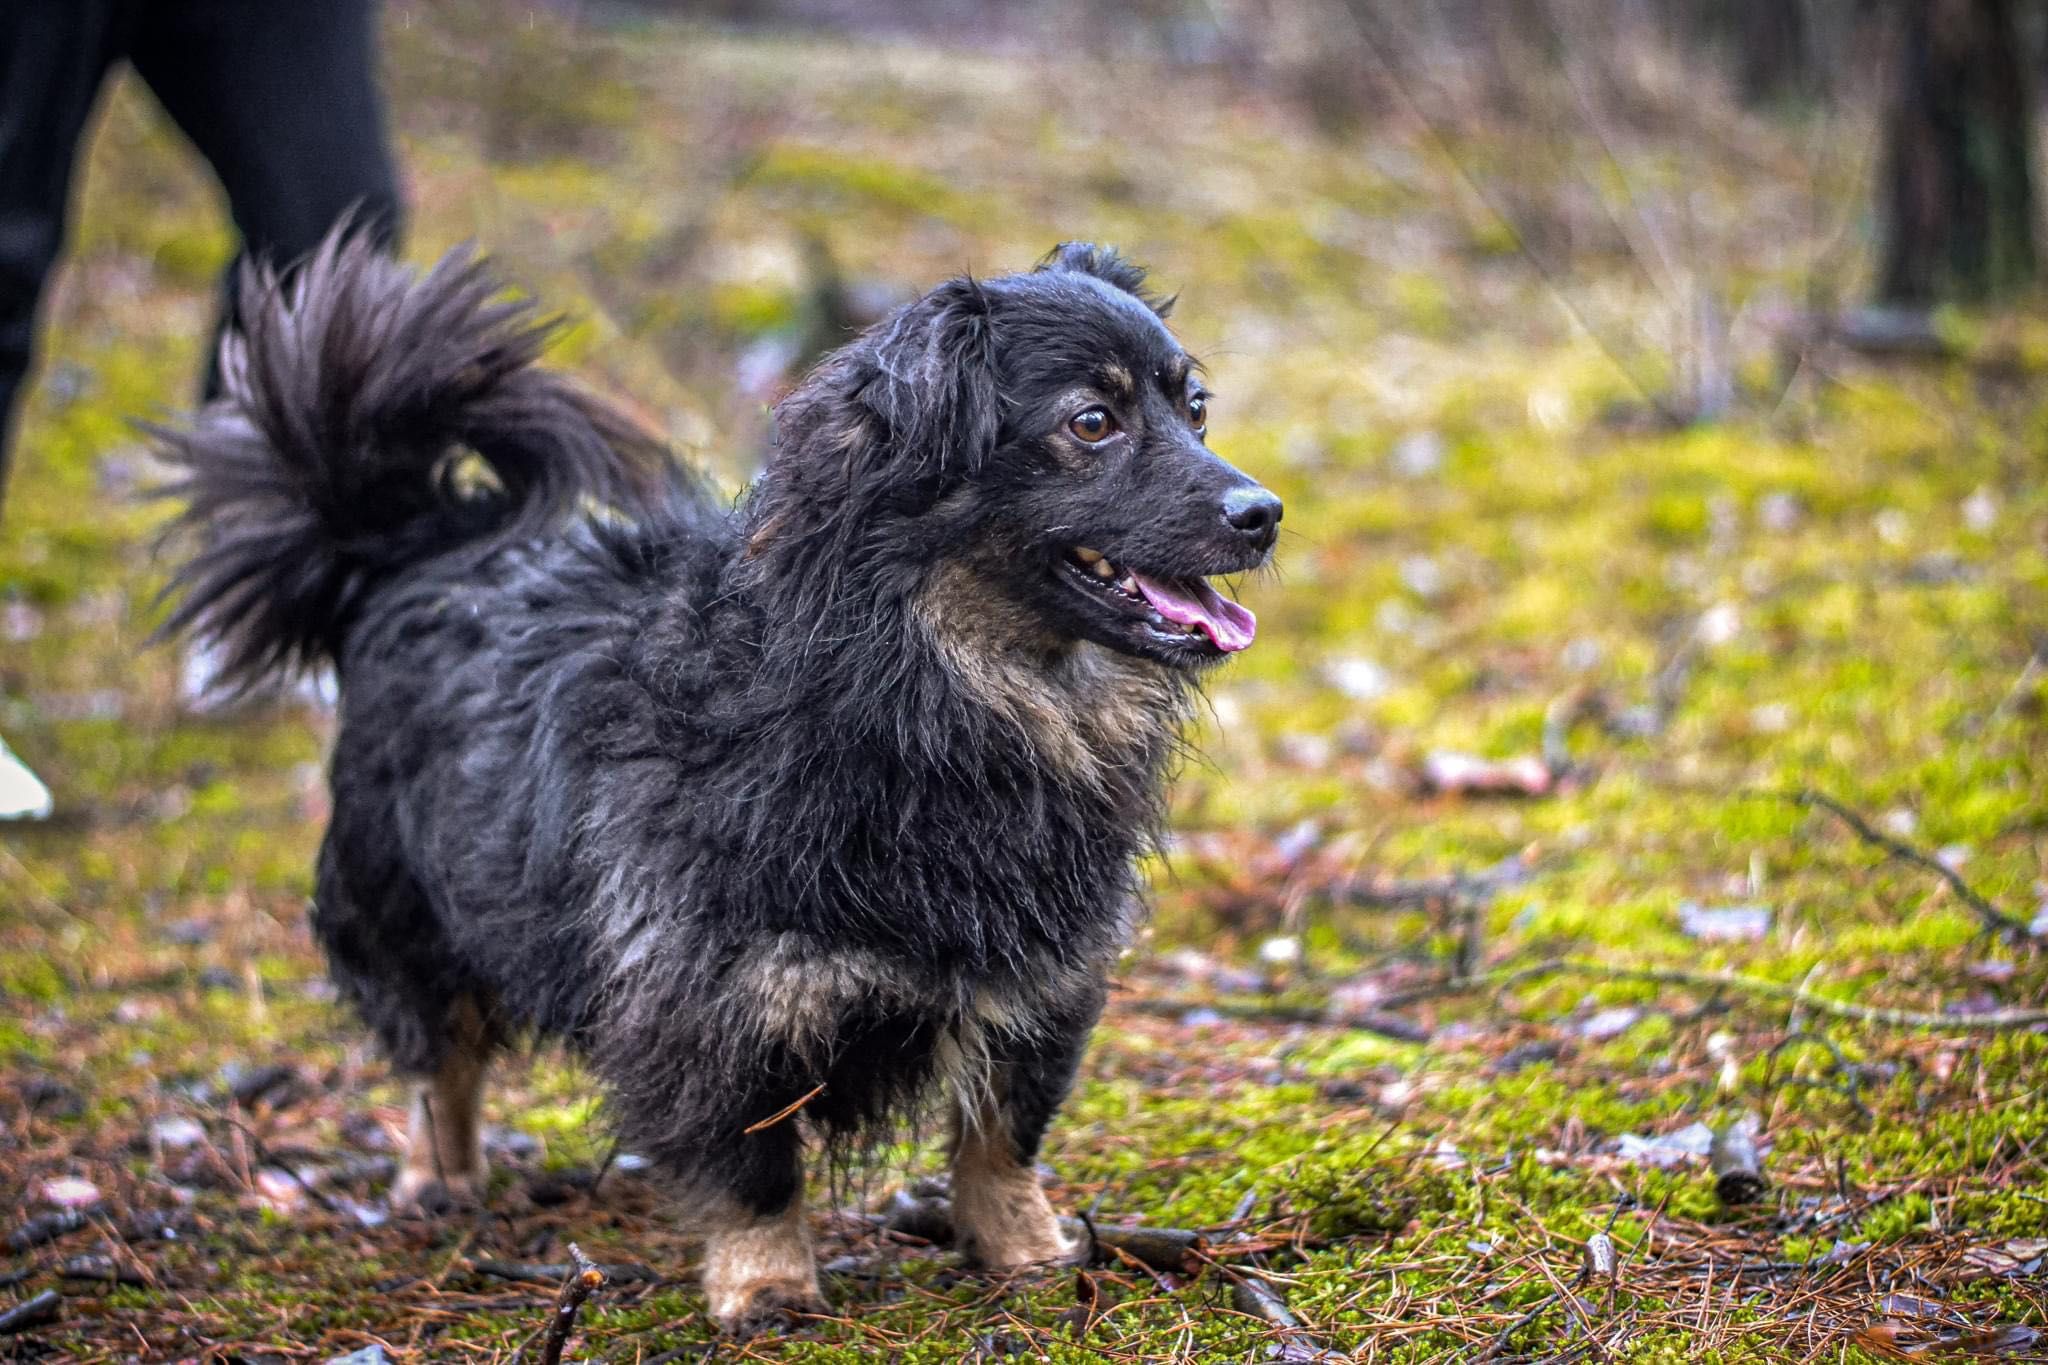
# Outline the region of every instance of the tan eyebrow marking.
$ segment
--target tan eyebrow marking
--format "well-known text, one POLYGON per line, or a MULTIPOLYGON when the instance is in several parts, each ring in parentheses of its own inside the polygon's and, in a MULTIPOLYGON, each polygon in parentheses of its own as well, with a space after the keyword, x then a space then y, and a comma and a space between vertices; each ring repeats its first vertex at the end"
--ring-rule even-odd
POLYGON ((1135 382, 1129 370, 1117 361, 1112 360, 1104 363, 1096 375, 1099 386, 1112 397, 1128 402, 1136 393, 1135 382))
POLYGON ((1168 363, 1157 375, 1169 393, 1177 395, 1185 389, 1191 369, 1189 358, 1183 354, 1168 363))

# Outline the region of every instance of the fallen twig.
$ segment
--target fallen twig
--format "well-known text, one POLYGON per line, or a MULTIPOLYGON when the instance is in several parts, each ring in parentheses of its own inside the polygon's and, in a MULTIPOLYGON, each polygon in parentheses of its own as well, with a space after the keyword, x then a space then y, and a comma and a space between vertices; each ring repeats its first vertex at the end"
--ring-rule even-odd
POLYGON ((1389 1008, 1450 995, 1500 989, 1547 976, 1572 973, 1619 980, 1733 990, 1793 1002, 1819 1013, 1865 1023, 1899 1027, 1959 1031, 1996 1031, 2048 1025, 2048 1009, 2015 1009, 1949 1014, 1860 1005, 1815 994, 1811 990, 1738 973, 1666 967, 1629 967, 1578 958, 1553 958, 1534 964, 1452 979, 1386 998, 1380 1004, 1389 1008))
POLYGON ((1968 728, 1975 734, 1995 727, 2020 704, 2029 687, 2048 667, 2048 638, 2043 638, 2034 648, 2019 674, 1993 710, 1979 722, 1968 728))
POLYGON ((140 1270, 123 1266, 111 1256, 99 1254, 85 1254, 66 1259, 58 1268, 58 1275, 65 1279, 106 1283, 134 1287, 156 1287, 156 1281, 148 1274, 140 1270))
MULTIPOLYGON (((538 1263, 508 1262, 491 1259, 477 1259, 470 1264, 477 1274, 514 1282, 557 1284, 581 1270, 582 1266, 572 1263, 538 1263)), ((609 1282, 655 1282, 661 1277, 652 1268, 636 1263, 602 1263, 595 1266, 609 1282)))
POLYGON ((1953 869, 1933 855, 1878 830, 1859 813, 1828 794, 1812 789, 1794 791, 1755 793, 1761 798, 1782 801, 1805 808, 1821 808, 1845 823, 1862 841, 1880 848, 1901 861, 1924 868, 1941 878, 1992 932, 2009 941, 2022 941, 2030 935, 2028 925, 1997 908, 1953 869))
POLYGON ((89 1220, 86 1212, 78 1209, 63 1209, 30 1218, 6 1236, 5 1249, 15 1252, 26 1251, 49 1242, 85 1226, 89 1220))
POLYGON ((16 1334, 56 1319, 62 1296, 55 1290, 44 1290, 21 1303, 0 1313, 0 1336, 16 1334))
POLYGON ((1384 879, 1351 874, 1332 880, 1320 890, 1331 902, 1357 908, 1386 909, 1425 909, 1442 905, 1489 901, 1500 891, 1527 883, 1534 871, 1531 859, 1516 853, 1476 872, 1456 872, 1445 876, 1404 879, 1384 879))
POLYGON ((1560 1301, 1563 1296, 1561 1291, 1553 1291, 1503 1327, 1492 1339, 1486 1350, 1475 1358, 1479 1362, 1487 1362, 1494 1359, 1507 1349, 1513 1337, 1560 1301))
POLYGON ((1143 997, 1130 1002, 1128 1008, 1139 1014, 1178 1019, 1203 1009, 1223 1017, 1252 1022, 1323 1024, 1368 1032, 1400 1041, 1424 1043, 1434 1035, 1425 1024, 1379 1010, 1333 1010, 1321 1005, 1266 999, 1223 998, 1211 999, 1184 996, 1143 997))
POLYGON ((1171 1228, 1103 1228, 1090 1223, 1085 1226, 1094 1247, 1127 1257, 1150 1270, 1172 1274, 1191 1275, 1198 1273, 1205 1259, 1206 1243, 1201 1233, 1191 1230, 1171 1228))
MULTIPOLYGON (((1060 1220, 1066 1234, 1089 1245, 1091 1262, 1103 1263, 1127 1257, 1151 1271, 1194 1276, 1211 1257, 1205 1236, 1196 1230, 1162 1227, 1103 1227, 1086 1218, 1064 1218, 1060 1220)), ((951 1245, 954 1235, 951 1199, 941 1193, 917 1193, 900 1189, 893 1192, 882 1210, 884 1228, 940 1246, 951 1245)))
POLYGON ((1714 1131, 1709 1153, 1709 1167, 1715 1178, 1716 1193, 1724 1205, 1734 1206, 1756 1202, 1769 1189, 1768 1181, 1763 1174, 1755 1140, 1755 1121, 1750 1115, 1744 1115, 1714 1131))
POLYGON ((540 1359, 541 1365, 558 1365, 580 1309, 594 1291, 604 1286, 606 1279, 604 1271, 588 1259, 575 1243, 570 1243, 569 1248, 575 1272, 564 1279, 549 1326, 540 1359))
POLYGON ((1329 1356, 1328 1348, 1308 1333, 1300 1319, 1293 1313, 1279 1293, 1258 1276, 1246 1273, 1234 1273, 1230 1275, 1232 1304, 1242 1313, 1261 1319, 1280 1331, 1288 1339, 1281 1349, 1280 1359, 1302 1361, 1321 1360, 1329 1356))

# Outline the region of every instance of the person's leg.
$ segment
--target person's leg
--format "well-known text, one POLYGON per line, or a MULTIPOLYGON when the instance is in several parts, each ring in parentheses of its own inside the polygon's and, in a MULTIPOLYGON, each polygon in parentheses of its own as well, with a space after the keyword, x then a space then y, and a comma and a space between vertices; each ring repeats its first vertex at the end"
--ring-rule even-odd
MULTIPOLYGON (((10 451, 26 380, 33 361, 39 305, 64 237, 70 178, 78 146, 108 69, 120 51, 132 18, 133 0, 8 0, 0 5, 0 510, 4 510, 10 451)), ((0 741, 0 820, 43 819, 52 813, 51 793, 35 774, 0 741)))
POLYGON ((4 501, 9 449, 18 405, 32 360, 39 301, 63 240, 71 172, 78 144, 108 69, 119 53, 133 8, 132 0, 8 0, 0 5, 0 499, 4 501))
MULTIPOLYGON (((285 269, 307 255, 345 214, 386 244, 396 241, 403 209, 376 70, 377 0, 321 0, 317 3, 280 3, 276 0, 178 0, 151 5, 134 41, 131 60, 177 124, 212 165, 227 194, 245 254, 285 269)), ((222 325, 232 324, 238 258, 223 281, 222 325)), ((217 388, 217 344, 208 368, 207 395, 217 388)))

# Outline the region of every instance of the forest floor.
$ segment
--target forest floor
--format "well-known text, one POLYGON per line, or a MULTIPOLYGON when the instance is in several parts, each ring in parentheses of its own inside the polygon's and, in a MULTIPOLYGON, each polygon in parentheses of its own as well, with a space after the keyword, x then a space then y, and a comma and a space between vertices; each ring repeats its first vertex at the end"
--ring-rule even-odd
POLYGON ((96 135, 0 542, 0 731, 56 788, 60 819, 0 833, 0 1351, 27 1359, 536 1359, 568 1242, 621 1271, 583 1307, 569 1355, 590 1360, 1622 1360, 2048 1359, 2048 1031, 2002 1012, 2048 1006, 2043 668, 2048 668, 2048 328, 2026 315, 1944 318, 1938 354, 1880 363, 1844 347, 1770 344, 1841 222, 1858 231, 1853 174, 1814 174, 1816 141, 1699 101, 1688 134, 1615 134, 1615 156, 1527 123, 1428 131, 1399 115, 1335 139, 1208 73, 666 30, 450 32, 395 4, 390 35, 418 258, 473 237, 570 321, 554 359, 620 396, 736 489, 760 443, 762 394, 827 312, 815 240, 861 296, 1026 265, 1062 237, 1115 240, 1182 296, 1175 325, 1213 370, 1216 445, 1287 499, 1280 572, 1244 586, 1261 641, 1216 677, 1147 929, 1044 1154, 1055 1203, 1098 1224, 1200 1230, 1207 1250, 1171 1270, 1109 1256, 1089 1270, 995 1280, 872 1213, 895 1182, 934 1166, 917 1150, 820 1199, 832 1315, 747 1345, 714 1346, 682 1240, 638 1164, 612 1152, 592 1078, 554 1050, 505 1066, 489 1107, 496 1178, 486 1213, 433 1224, 390 1216, 381 1200, 402 1115, 399 1089, 327 985, 302 912, 323 811, 323 711, 297 701, 214 715, 181 704, 179 653, 146 645, 154 586, 146 445, 131 422, 186 405, 229 243, 210 183, 142 94, 122 88, 96 135), (1716 422, 1671 423, 1643 398, 1674 391, 1679 279, 1724 296, 1730 400, 1716 422), (1758 1153, 1761 1185, 1709 1169, 1713 1133, 1758 1153), (1610 213, 1623 185, 1684 217, 1610 213), (1635 225, 1687 251, 1653 271, 1635 225), (1828 794, 1883 844, 1799 793, 1828 794))

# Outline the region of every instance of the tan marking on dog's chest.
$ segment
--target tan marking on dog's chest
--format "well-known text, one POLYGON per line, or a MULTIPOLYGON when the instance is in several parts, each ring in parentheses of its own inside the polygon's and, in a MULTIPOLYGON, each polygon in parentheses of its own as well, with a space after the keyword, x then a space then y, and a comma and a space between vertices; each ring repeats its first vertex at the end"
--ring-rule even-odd
POLYGON ((1047 762, 1064 774, 1100 789, 1114 769, 1140 762, 1160 747, 1183 717, 1179 695, 1161 666, 1108 651, 1090 643, 1060 640, 1039 628, 1023 609, 1008 603, 986 578, 967 564, 949 564, 936 571, 917 601, 917 615, 965 692, 1022 732, 1047 762))
POLYGON ((780 934, 743 958, 730 977, 733 1007, 745 1013, 751 1031, 781 1042, 822 1065, 829 1061, 841 1022, 855 1008, 874 1007, 948 1018, 933 1044, 931 1065, 933 1085, 941 1092, 976 1099, 986 1098, 996 1059, 1040 1031, 1048 1018, 1097 987, 1107 962, 1092 970, 1083 964, 1046 965, 1024 978, 970 985, 924 980, 879 955, 815 947, 796 934, 780 934))

